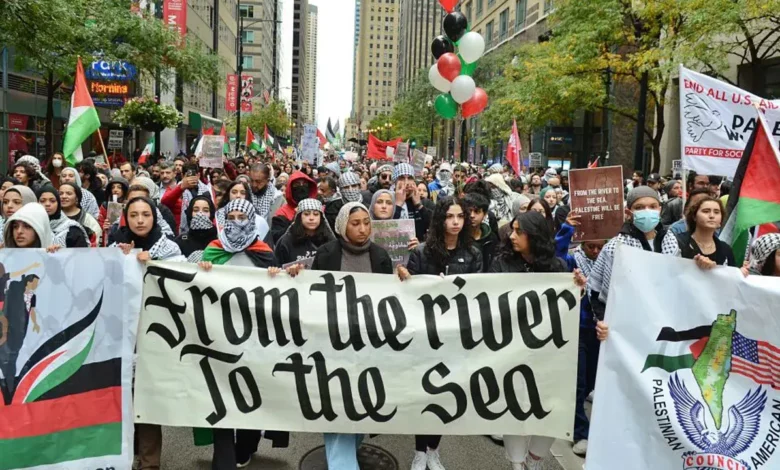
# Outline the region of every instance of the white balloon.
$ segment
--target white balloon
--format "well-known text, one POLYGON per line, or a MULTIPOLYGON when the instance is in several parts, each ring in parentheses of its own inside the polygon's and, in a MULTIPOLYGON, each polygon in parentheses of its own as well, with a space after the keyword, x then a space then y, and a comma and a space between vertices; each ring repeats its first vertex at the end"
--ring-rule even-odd
POLYGON ((476 89, 476 85, 472 77, 465 75, 460 75, 453 80, 450 92, 453 98, 458 104, 462 104, 471 99, 476 89))
POLYGON ((458 44, 458 51, 466 63, 472 63, 478 60, 483 54, 485 50, 485 42, 483 38, 479 33, 473 32, 468 32, 460 40, 458 44))
POLYGON ((452 83, 445 78, 441 76, 438 70, 437 63, 434 62, 429 71, 429 80, 432 86, 433 86, 438 90, 444 93, 449 93, 452 86, 452 83))

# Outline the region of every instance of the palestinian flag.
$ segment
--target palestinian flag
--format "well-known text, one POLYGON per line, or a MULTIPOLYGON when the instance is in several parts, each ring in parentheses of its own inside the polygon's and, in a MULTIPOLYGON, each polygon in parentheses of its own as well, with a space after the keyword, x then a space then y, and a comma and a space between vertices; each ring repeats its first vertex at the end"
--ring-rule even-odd
POLYGON ((223 143, 224 141, 223 148, 223 153, 226 154, 230 154, 230 148, 229 139, 227 135, 226 127, 225 126, 223 122, 220 133, 219 135, 223 137, 223 143))
POLYGON ((203 129, 197 141, 197 144, 193 153, 197 156, 195 157, 200 157, 202 150, 203 141, 202 137, 205 135, 213 135, 215 129, 211 128, 207 128, 209 129, 203 129))
POLYGON ((100 119, 88 90, 80 56, 77 62, 76 74, 69 118, 63 142, 63 152, 68 163, 75 165, 84 159, 81 147, 82 143, 101 127, 100 119))
POLYGON ((733 185, 729 195, 727 212, 729 217, 719 237, 732 246, 737 264, 741 266, 745 257, 749 236, 749 229, 755 226, 780 221, 780 155, 774 144, 769 127, 762 113, 757 111, 757 124, 745 148, 736 172, 733 185))
POLYGON ((251 128, 247 127, 246 136, 246 140, 245 144, 247 151, 253 150, 257 152, 265 152, 265 147, 264 143, 259 142, 257 138, 251 129, 251 128))
POLYGON ((3 368, 2 397, 0 408, 0 470, 62 464, 88 458, 122 455, 122 416, 121 357, 93 363, 96 323, 103 300, 102 294, 92 311, 42 344, 16 373, 6 363, 3 368))
POLYGON ((680 369, 691 368, 704 348, 711 331, 712 325, 704 325, 689 330, 677 331, 670 327, 663 327, 656 340, 660 344, 658 353, 648 355, 642 371, 652 368, 660 368, 670 373, 680 369))
POLYGON ((277 151, 281 151, 281 146, 278 141, 274 133, 270 131, 266 124, 264 126, 264 141, 267 146, 271 149, 276 149, 277 151))

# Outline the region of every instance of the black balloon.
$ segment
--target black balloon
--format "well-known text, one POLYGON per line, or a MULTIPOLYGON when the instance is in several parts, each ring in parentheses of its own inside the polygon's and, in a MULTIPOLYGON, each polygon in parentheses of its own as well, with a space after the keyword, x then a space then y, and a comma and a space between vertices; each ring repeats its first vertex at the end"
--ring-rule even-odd
POLYGON ((468 27, 468 22, 466 16, 459 12, 455 12, 447 14, 443 21, 443 29, 452 42, 457 42, 465 33, 468 27))
POLYGON ((434 57, 438 60, 440 56, 446 53, 454 53, 455 49, 454 45, 445 35, 435 37, 431 45, 431 51, 434 57))

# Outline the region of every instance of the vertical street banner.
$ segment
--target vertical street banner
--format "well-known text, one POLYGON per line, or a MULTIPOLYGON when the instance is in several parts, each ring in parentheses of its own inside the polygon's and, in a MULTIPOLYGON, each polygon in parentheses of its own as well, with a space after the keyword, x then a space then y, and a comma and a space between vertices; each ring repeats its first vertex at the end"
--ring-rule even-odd
POLYGON ((586 470, 661 469, 705 470, 755 470, 780 468, 780 452, 776 452, 780 436, 780 324, 775 306, 780 302, 780 287, 774 278, 755 276, 744 278, 738 269, 721 267, 708 271, 698 269, 693 261, 647 252, 624 245, 617 248, 606 315, 610 336, 602 345, 590 432, 586 470))
POLYGON ((766 100, 739 88, 716 79, 690 70, 680 65, 680 104, 681 152, 684 168, 702 174, 733 177, 750 135, 756 127, 756 107, 763 112, 772 131, 772 137, 776 144, 780 141, 780 100, 766 100))
POLYGON ((498 434, 544 435, 571 440, 574 416, 580 293, 570 274, 483 274, 445 277, 417 276, 403 282, 390 275, 305 270, 293 279, 283 273, 272 278, 262 269, 218 266, 207 272, 185 263, 153 263, 147 266, 138 347, 134 410, 137 422, 177 426, 349 433, 457 434, 461 435, 498 434))
POLYGON ((134 255, 124 256, 119 249, 65 249, 55 254, 48 254, 42 249, 5 249, 0 252, 0 280, 2 291, 2 308, 0 318, 0 470, 27 469, 76 470, 106 468, 129 469, 133 455, 133 417, 131 406, 133 354, 141 296, 142 270, 134 255))
POLYGON ((252 100, 254 97, 253 86, 254 82, 254 78, 249 75, 241 75, 241 112, 247 113, 251 113, 253 110, 253 104, 252 100))
POLYGON ((163 16, 164 20, 167 25, 176 29, 183 39, 186 34, 187 30, 187 0, 164 0, 163 9, 163 16))
POLYGON ((233 112, 237 111, 238 91, 238 74, 228 74, 226 82, 226 100, 225 104, 227 112, 233 112))
POLYGON ((574 240, 580 241, 604 240, 614 237, 619 231, 624 221, 623 192, 623 175, 621 166, 612 166, 587 169, 573 169, 569 171, 570 203, 573 212, 581 216, 579 220, 580 224, 576 229, 574 240))

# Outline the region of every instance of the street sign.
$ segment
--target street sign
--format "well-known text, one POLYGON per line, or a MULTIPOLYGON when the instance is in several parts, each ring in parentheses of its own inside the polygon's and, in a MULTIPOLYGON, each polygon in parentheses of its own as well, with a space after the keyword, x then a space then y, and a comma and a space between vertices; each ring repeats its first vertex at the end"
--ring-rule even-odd
POLYGON ((109 136, 107 144, 107 149, 121 149, 123 144, 124 130, 109 130, 109 136))

